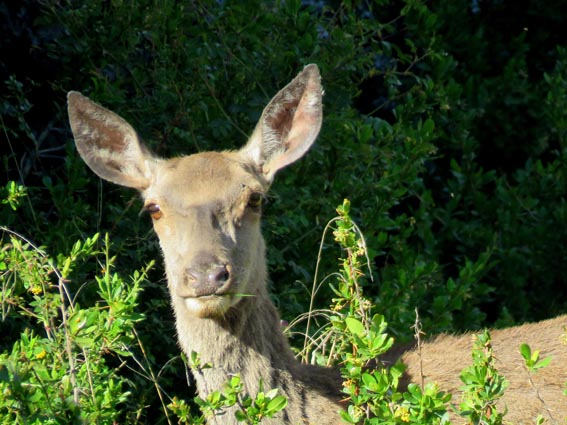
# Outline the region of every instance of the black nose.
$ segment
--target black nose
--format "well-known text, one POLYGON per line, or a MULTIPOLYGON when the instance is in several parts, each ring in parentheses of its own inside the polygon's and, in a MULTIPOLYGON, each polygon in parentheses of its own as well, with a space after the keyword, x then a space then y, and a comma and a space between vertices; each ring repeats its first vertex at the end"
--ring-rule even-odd
POLYGON ((216 262, 209 262, 196 264, 186 269, 184 282, 185 281, 186 288, 192 295, 197 297, 210 295, 214 294, 227 283, 230 278, 230 272, 227 265, 216 262))

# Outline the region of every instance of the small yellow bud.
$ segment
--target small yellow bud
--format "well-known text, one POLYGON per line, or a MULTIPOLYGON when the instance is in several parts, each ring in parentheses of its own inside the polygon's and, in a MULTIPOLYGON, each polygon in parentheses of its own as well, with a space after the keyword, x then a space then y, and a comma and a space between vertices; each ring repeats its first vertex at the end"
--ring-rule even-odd
POLYGON ((42 293, 43 291, 42 287, 40 286, 33 286, 29 289, 34 295, 38 295, 42 293))

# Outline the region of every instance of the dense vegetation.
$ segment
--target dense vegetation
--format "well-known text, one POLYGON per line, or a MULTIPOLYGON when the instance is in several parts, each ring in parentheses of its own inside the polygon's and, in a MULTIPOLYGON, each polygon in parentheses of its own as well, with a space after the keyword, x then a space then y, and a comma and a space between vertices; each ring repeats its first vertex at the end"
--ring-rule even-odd
MULTIPOLYGON (((158 155, 171 156, 199 151, 236 148, 246 140, 267 100, 307 63, 318 63, 325 88, 324 125, 318 142, 304 159, 279 175, 264 214, 273 297, 286 321, 308 310, 311 284, 334 272, 340 252, 329 237, 324 241, 318 275, 314 275, 323 230, 345 197, 351 201, 351 215, 365 236, 373 281, 365 284, 365 295, 387 320, 390 334, 403 341, 411 337, 417 307, 426 333, 506 325, 554 316, 567 310, 567 51, 562 31, 567 6, 559 2, 397 1, 352 2, 113 1, 23 1, 0 4, 2 96, 0 100, 2 161, 0 280, 2 284, 0 367, 1 415, 27 423, 69 423, 80 418, 107 423, 167 423, 169 396, 190 400, 191 388, 185 381, 155 237, 147 217, 140 217, 137 193, 102 182, 88 170, 75 151, 66 116, 66 91, 78 90, 129 120, 158 155), (91 404, 78 405, 77 380, 89 381, 91 404)), ((326 282, 316 297, 316 306, 327 306, 336 295, 326 282)))

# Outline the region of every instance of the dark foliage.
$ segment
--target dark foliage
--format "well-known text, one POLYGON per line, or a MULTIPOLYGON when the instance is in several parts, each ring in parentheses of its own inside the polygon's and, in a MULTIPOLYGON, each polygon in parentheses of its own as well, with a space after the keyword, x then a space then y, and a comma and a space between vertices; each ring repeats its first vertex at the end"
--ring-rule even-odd
MULTIPOLYGON (((147 218, 139 217, 140 204, 134 192, 103 183, 84 166, 74 149, 66 117, 66 91, 79 90, 129 120, 158 155, 171 156, 205 150, 231 149, 243 144, 269 98, 308 62, 320 65, 326 94, 324 127, 316 145, 304 160, 279 175, 264 217, 274 298, 288 320, 306 309, 322 230, 344 197, 351 200, 354 218, 365 234, 375 268, 375 286, 365 289, 401 340, 408 337, 417 307, 428 333, 477 328, 489 324, 507 324, 552 316, 567 309, 567 56, 562 29, 567 11, 564 2, 458 1, 374 1, 355 7, 348 2, 114 1, 47 1, 21 0, 0 4, 0 53, 2 177, 26 186, 29 195, 16 213, 1 203, 2 223, 54 253, 69 252, 74 242, 100 231, 110 233, 118 269, 126 274, 160 255, 147 218)), ((139 308, 147 318, 136 327, 157 370, 178 353, 162 272, 157 266, 142 293, 139 308)), ((152 386, 137 375, 128 376, 139 399, 129 401, 132 412, 148 404, 140 421, 153 424, 161 412, 152 386)), ((165 368, 161 384, 169 393, 186 397, 180 362, 165 368)), ((8 350, 28 323, 10 316, 1 324, 2 348, 8 350)), ((338 254, 330 243, 323 248, 322 274, 333 272, 338 254)), ((74 272, 75 291, 96 272, 89 266, 74 272)), ((81 290, 82 303, 89 304, 97 293, 81 290)), ((316 301, 325 306, 332 292, 323 290, 316 301)))

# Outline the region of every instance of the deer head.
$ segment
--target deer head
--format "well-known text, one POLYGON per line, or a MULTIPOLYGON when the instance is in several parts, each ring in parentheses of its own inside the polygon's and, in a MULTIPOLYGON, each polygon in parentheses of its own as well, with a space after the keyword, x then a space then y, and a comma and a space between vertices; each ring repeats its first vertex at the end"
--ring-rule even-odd
POLYGON ((317 65, 309 65, 269 102, 249 140, 240 150, 227 152, 206 152, 167 160, 156 157, 143 146, 135 130, 124 119, 76 92, 69 92, 68 105, 71 127, 80 156, 98 176, 111 182, 139 190, 144 202, 144 208, 151 216, 163 253, 170 292, 178 314, 181 307, 190 315, 203 318, 222 316, 246 295, 255 295, 264 290, 265 278, 264 244, 260 230, 260 218, 262 201, 276 173, 284 167, 300 158, 311 146, 318 134, 322 120, 322 90, 317 65))

